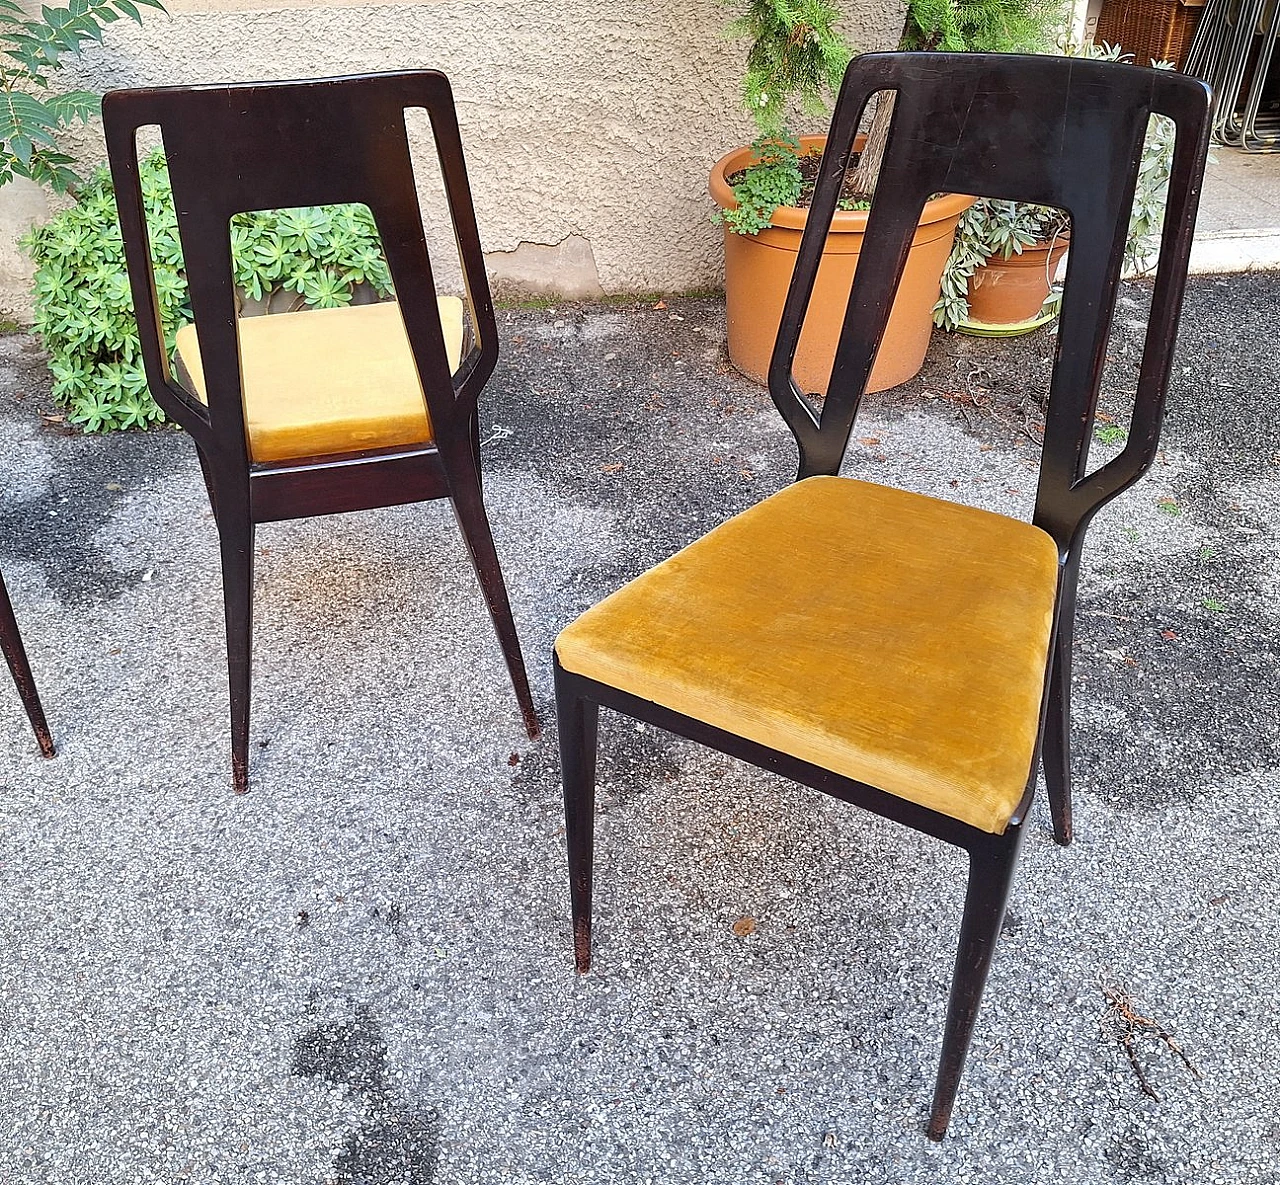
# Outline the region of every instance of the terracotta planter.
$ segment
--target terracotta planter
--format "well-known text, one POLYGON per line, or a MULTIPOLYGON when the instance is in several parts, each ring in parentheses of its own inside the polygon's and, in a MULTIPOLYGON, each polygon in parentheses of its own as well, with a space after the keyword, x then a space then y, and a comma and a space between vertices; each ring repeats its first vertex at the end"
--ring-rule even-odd
MULTIPOLYGON (((729 354, 736 368, 757 382, 764 384, 808 211, 782 206, 775 211, 771 226, 755 236, 739 235, 725 228, 726 288, 729 354)), ((951 249, 958 218, 975 200, 968 195, 948 195, 926 203, 867 390, 878 391, 906 382, 922 367, 932 328, 932 310, 940 295, 940 276, 951 249)), ((865 211, 838 211, 834 217, 795 358, 794 370, 797 382, 809 393, 826 391, 868 215, 865 211)), ((742 147, 721 159, 711 171, 709 187, 712 198, 725 209, 736 206, 726 178, 751 163, 751 149, 742 147)), ((825 136, 802 137, 804 149, 823 147, 825 136)))
POLYGON ((970 277, 968 288, 969 322, 986 326, 1013 326, 1037 321, 1043 305, 1049 295, 1052 281, 1062 257, 1070 245, 1068 236, 1060 236, 1052 241, 1033 245, 1006 260, 994 255, 970 277))

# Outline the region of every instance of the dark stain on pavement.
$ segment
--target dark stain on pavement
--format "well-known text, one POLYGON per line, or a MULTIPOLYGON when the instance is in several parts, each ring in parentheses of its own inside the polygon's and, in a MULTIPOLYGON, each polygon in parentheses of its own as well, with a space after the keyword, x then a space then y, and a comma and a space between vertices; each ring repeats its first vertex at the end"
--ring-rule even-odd
MULTIPOLYGON (((62 423, 45 425, 43 432, 58 440, 49 450, 50 470, 41 492, 33 499, 0 502, 0 537, 4 540, 6 555, 39 565, 50 590, 66 605, 81 605, 117 596, 140 582, 147 567, 147 543, 140 523, 136 565, 115 566, 93 540, 115 511, 120 498, 136 491, 140 477, 163 477, 176 471, 185 459, 194 465, 191 441, 171 428, 88 437, 62 423)), ((64 414, 45 394, 49 381, 43 355, 33 338, 10 339, 4 358, 7 384, 18 392, 39 391, 35 399, 0 398, 0 430, 15 435, 38 422, 41 410, 64 414)))
POLYGON ((439 1116, 434 1108, 407 1108, 394 1099, 386 1081, 387 1046, 376 1017, 366 1005, 355 1005, 352 1020, 314 1026, 295 1040, 292 1068, 294 1075, 317 1078, 361 1096, 369 1112, 364 1122, 350 1134, 334 1162, 334 1185, 433 1185, 439 1154, 439 1116))

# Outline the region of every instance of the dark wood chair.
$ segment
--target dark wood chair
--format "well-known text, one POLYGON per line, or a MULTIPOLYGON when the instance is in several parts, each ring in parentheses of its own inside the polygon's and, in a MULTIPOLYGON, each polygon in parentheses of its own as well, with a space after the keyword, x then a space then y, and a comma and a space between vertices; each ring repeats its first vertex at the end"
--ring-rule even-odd
POLYGON ((104 125, 149 387, 166 414, 190 433, 198 451, 220 537, 229 666, 234 787, 247 790, 255 527, 258 523, 446 498, 452 502, 490 612, 530 738, 540 731, 482 497, 476 399, 497 363, 497 333, 449 82, 433 70, 295 82, 117 91, 103 98, 104 125), (243 211, 364 202, 375 216, 394 285, 397 302, 238 319, 231 260, 230 218, 243 211), (138 167, 137 131, 156 124, 164 139, 195 323, 178 335, 179 377, 171 369, 160 328, 138 167), (424 108, 429 115, 467 292, 467 302, 437 296, 416 191, 404 116, 406 108, 424 108))
POLYGON ((6 586, 0 574, 0 646, 42 753, 46 757, 55 757, 55 749, 43 710, 6 586))
POLYGON ((1155 456, 1207 143, 1209 95, 1202 82, 1167 72, 1065 58, 912 53, 860 56, 845 76, 771 368, 770 391, 801 450, 798 482, 727 522, 586 612, 557 638, 555 671, 576 957, 579 971, 590 968, 594 777, 599 704, 647 721, 961 847, 970 854, 968 887, 928 1135, 938 1140, 945 1133, 1001 922, 1030 805, 1041 748, 1057 840, 1070 841, 1068 730, 1072 621, 1081 548, 1088 523, 1098 508, 1137 480, 1155 456), (939 500, 837 476, 922 205, 936 192, 970 193, 1063 207, 1072 215, 1072 239, 1033 524, 939 500), (1090 473, 1087 460, 1142 142, 1152 112, 1175 120, 1178 140, 1129 442, 1119 456, 1090 473), (897 92, 893 126, 827 396, 820 410, 794 384, 790 367, 859 119, 870 95, 897 92))

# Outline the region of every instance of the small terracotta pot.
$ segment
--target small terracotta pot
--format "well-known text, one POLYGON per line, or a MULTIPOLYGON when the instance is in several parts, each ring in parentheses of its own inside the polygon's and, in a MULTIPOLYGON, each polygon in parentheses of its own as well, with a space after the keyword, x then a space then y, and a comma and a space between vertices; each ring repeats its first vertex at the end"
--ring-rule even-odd
POLYGON ((1053 278, 1063 255, 1069 247, 1069 235, 1060 235, 1056 239, 1026 247, 1006 260, 997 255, 992 257, 971 276, 968 284, 969 321, 987 325, 1016 325, 1036 318, 1049 294, 1053 278))
MULTIPOLYGON (((765 382, 808 210, 781 206, 774 213, 771 225, 754 237, 724 230, 729 357, 737 369, 760 384, 765 382)), ((976 199, 966 195, 948 195, 927 202, 910 252, 867 390, 873 392, 893 387, 913 377, 922 366, 933 326, 932 310, 940 295, 940 276, 950 252, 959 217, 976 199)), ((868 215, 867 211, 838 211, 834 217, 795 357, 795 381, 807 392, 826 393, 868 215)), ((726 177, 745 168, 752 160, 752 150, 743 147, 725 156, 711 170, 709 188, 712 198, 725 210, 737 206, 726 177)), ((802 150, 824 147, 826 136, 801 137, 802 150)))

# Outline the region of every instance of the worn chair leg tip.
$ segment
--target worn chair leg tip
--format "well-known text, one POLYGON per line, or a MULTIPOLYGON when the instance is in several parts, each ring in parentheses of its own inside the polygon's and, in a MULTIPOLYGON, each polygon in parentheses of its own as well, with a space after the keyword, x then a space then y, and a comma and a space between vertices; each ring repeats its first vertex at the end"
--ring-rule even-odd
POLYGON ((930 1141, 937 1142, 941 1142, 945 1136, 946 1132, 946 1124, 939 1128, 931 1123, 927 1129, 927 1136, 930 1141))
POLYGON ((39 742, 39 746, 42 756, 47 759, 53 758, 57 756, 56 749, 52 741, 46 741, 42 739, 39 742))
POLYGON ((525 722, 526 731, 528 736, 531 741, 538 741, 542 735, 542 728, 539 720, 535 717, 526 717, 525 722))
POLYGON ((574 951, 575 955, 575 966, 578 973, 584 974, 590 971, 592 958, 591 939, 589 932, 584 933, 582 928, 575 927, 574 951))

